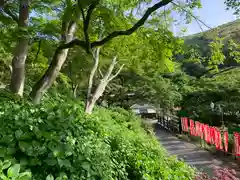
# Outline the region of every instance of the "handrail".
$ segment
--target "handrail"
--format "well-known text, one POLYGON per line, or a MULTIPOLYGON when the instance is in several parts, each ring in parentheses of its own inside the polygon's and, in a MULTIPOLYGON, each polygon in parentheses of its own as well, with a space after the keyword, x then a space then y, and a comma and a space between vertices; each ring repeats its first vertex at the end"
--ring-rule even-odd
POLYGON ((158 116, 158 124, 163 127, 163 128, 175 133, 179 133, 180 131, 180 118, 178 116, 169 114, 163 114, 163 116, 158 116))

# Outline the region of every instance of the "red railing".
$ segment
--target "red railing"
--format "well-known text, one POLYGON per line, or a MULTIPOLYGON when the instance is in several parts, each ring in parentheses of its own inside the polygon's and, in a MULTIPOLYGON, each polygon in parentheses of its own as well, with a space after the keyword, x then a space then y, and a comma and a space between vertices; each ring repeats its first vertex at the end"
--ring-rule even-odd
POLYGON ((206 142, 208 144, 214 145, 217 151, 218 150, 223 151, 226 153, 234 155, 235 157, 239 157, 240 155, 240 135, 238 132, 234 132, 233 135, 233 145, 232 152, 229 152, 229 147, 228 149, 229 143, 229 136, 228 131, 222 131, 218 128, 213 126, 209 126, 208 124, 201 123, 197 121, 192 121, 194 120, 184 117, 182 117, 181 120, 182 131, 188 133, 190 133, 191 136, 196 136, 200 138, 206 142))

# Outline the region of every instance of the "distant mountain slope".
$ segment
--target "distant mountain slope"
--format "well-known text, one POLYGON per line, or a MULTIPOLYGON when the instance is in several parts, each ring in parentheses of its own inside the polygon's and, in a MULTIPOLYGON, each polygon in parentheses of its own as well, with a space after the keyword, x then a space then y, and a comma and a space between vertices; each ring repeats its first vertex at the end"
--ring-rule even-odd
POLYGON ((210 30, 204 32, 191 35, 187 36, 184 37, 185 41, 186 44, 191 45, 197 45, 204 47, 203 45, 205 45, 212 41, 218 34, 227 40, 232 38, 233 39, 240 43, 240 19, 222 25, 210 30))
MULTIPOLYGON (((209 42, 213 41, 218 35, 224 38, 225 42, 225 43, 230 39, 232 39, 239 43, 240 43, 240 18, 239 20, 233 21, 204 32, 191 35, 183 37, 185 41, 186 48, 187 50, 189 49, 188 45, 192 46, 199 52, 202 57, 208 57, 209 55, 209 45, 208 47, 209 42)), ((180 61, 178 62, 183 62, 182 67, 187 74, 191 76, 200 77, 202 74, 207 75, 209 74, 207 69, 206 64, 200 64, 192 62, 184 62, 184 55, 183 57, 179 56, 178 60, 180 61)), ((233 67, 240 66, 240 64, 230 58, 227 58, 227 46, 225 46, 224 51, 226 58, 224 62, 224 64, 219 65, 219 69, 223 69, 227 67, 233 67)))

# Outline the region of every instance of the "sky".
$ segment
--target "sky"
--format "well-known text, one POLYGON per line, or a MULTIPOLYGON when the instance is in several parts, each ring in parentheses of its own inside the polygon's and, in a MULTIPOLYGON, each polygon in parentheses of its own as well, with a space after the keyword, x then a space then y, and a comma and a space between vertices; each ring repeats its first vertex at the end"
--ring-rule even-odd
MULTIPOLYGON (((233 15, 233 11, 227 11, 224 2, 224 0, 201 0, 202 2, 202 8, 194 11, 194 14, 206 24, 211 27, 216 27, 222 24, 227 23, 233 21, 237 19, 237 17, 233 15)), ((183 35, 188 35, 197 33, 202 32, 201 29, 195 20, 191 23, 192 24, 177 26, 173 26, 173 29, 172 29, 175 34, 178 34, 184 26, 185 27, 187 28, 187 32, 183 35)), ((178 19, 178 21, 181 21, 181 19, 178 14, 173 16, 177 16, 173 18, 178 19)), ((203 24, 202 27, 205 30, 209 29, 207 28, 206 28, 203 24)))

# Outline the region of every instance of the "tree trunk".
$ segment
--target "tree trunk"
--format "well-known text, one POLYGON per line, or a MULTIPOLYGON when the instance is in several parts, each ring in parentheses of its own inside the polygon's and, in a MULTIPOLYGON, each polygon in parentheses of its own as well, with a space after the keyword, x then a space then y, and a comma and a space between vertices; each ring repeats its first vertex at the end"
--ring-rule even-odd
POLYGON ((38 104, 46 91, 48 90, 56 79, 61 69, 61 68, 65 61, 67 57, 68 51, 68 49, 63 49, 65 50, 56 51, 52 61, 47 70, 40 80, 33 86, 31 94, 32 99, 35 104, 38 104))
MULTIPOLYGON (((34 103, 37 104, 39 103, 44 94, 51 86, 56 79, 59 74, 60 70, 61 70, 62 66, 66 60, 68 53, 69 49, 65 49, 59 50, 58 48, 55 52, 53 59, 47 70, 40 80, 33 86, 32 91, 30 95, 31 96, 34 103)), ((72 41, 74 35, 76 30, 76 23, 72 23, 68 29, 65 34, 65 36, 63 36, 65 43, 72 41)))
POLYGON ((91 114, 93 109, 96 102, 101 96, 105 90, 106 87, 108 83, 109 82, 105 80, 101 80, 101 81, 93 95, 92 98, 88 99, 87 100, 85 108, 85 113, 90 114, 91 114))
POLYGON ((16 47, 16 51, 14 57, 12 61, 12 68, 11 81, 10 88, 12 92, 17 94, 21 96, 23 95, 25 79, 25 63, 28 52, 28 39, 23 39, 21 40, 20 40, 16 47))
POLYGON ((90 114, 92 113, 94 107, 97 100, 101 97, 105 90, 108 83, 116 77, 121 71, 124 65, 122 65, 116 73, 117 74, 112 75, 112 72, 117 62, 116 61, 117 57, 114 57, 107 71, 101 80, 92 96, 91 93, 90 95, 91 91, 92 84, 93 78, 97 69, 99 60, 99 48, 96 52, 96 56, 95 54, 94 59, 95 62, 89 78, 89 83, 88 94, 85 106, 85 113, 90 114))
POLYGON ((73 90, 73 97, 76 98, 77 98, 77 93, 78 85, 77 83, 73 90))
MULTIPOLYGON (((22 32, 24 33, 20 35, 23 37, 20 37, 16 46, 13 59, 12 60, 12 73, 11 78, 10 89, 12 92, 17 94, 21 96, 23 95, 25 79, 25 63, 28 52, 28 43, 29 39, 27 34, 25 33, 27 32, 22 32)), ((29 12, 29 0, 20 0, 19 11, 19 18, 18 27, 21 28, 27 28, 28 24, 29 12)))
POLYGON ((91 113, 93 108, 96 101, 94 101, 94 99, 90 96, 92 96, 92 92, 93 80, 99 64, 99 58, 100 48, 96 48, 93 54, 93 56, 94 64, 89 76, 88 84, 87 99, 86 97, 85 108, 85 112, 90 114, 91 113))

